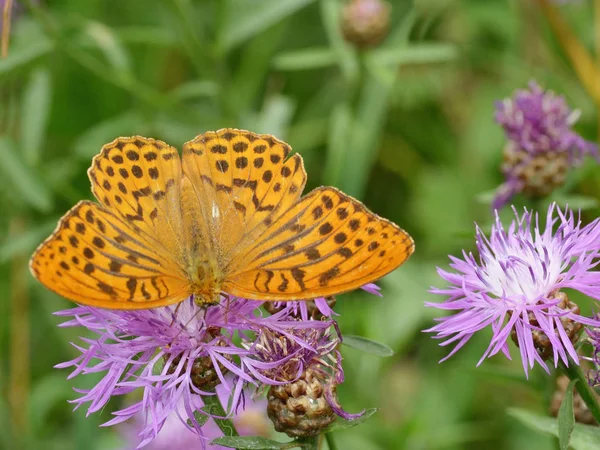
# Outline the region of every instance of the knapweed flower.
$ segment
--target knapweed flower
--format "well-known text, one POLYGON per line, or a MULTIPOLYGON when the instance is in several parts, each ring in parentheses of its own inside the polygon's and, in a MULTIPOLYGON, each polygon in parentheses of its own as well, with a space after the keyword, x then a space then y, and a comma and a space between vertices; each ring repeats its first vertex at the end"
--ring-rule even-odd
MULTIPOLYGON (((312 366, 327 367, 334 382, 338 384, 344 380, 339 355, 334 349, 338 342, 327 330, 338 326, 328 317, 333 313, 325 299, 318 299, 314 304, 323 320, 311 320, 303 302, 287 302, 278 312, 268 315, 261 307, 261 302, 223 296, 220 305, 200 309, 191 298, 177 305, 145 310, 122 311, 81 306, 55 314, 72 318, 60 326, 67 327, 81 326, 96 334, 95 339, 82 338, 84 345, 72 344, 81 354, 74 360, 55 366, 61 368, 74 367, 69 378, 88 373, 105 372, 104 378, 89 391, 78 390, 82 396, 74 401, 76 408, 88 403, 88 414, 102 409, 112 397, 124 395, 139 389, 143 391, 142 399, 128 407, 112 413, 115 417, 104 425, 114 425, 135 417, 143 417, 139 447, 146 445, 156 437, 167 420, 176 410, 178 419, 199 436, 203 436, 202 428, 194 418, 194 413, 203 407, 202 397, 215 395, 215 388, 224 389, 230 394, 228 414, 233 416, 246 401, 244 393, 249 387, 259 391, 265 385, 280 385, 296 381, 312 366), (283 379, 277 376, 274 369, 293 366, 296 371, 283 379), (336 364, 325 365, 332 355, 336 355, 336 364), (266 352, 265 348, 279 349, 273 353, 266 352), (277 340, 269 343, 268 337, 277 340), (285 341, 285 349, 279 346, 285 341)), ((335 397, 330 398, 331 407, 343 415, 335 397)), ((378 293, 373 285, 366 285, 365 290, 378 293)))
POLYGON ((463 252, 462 258, 450 257, 453 273, 439 268, 438 273, 450 286, 441 289, 432 288, 431 292, 448 298, 442 303, 427 303, 427 305, 454 312, 453 315, 437 319, 438 323, 426 331, 436 333, 436 338, 444 340, 441 345, 456 344, 445 360, 460 349, 478 331, 490 327, 494 336, 478 364, 501 351, 509 358, 508 340, 511 336, 518 345, 525 373, 537 362, 548 371, 544 358, 552 357, 556 366, 560 360, 568 365, 570 360, 580 363, 573 344, 582 325, 600 326, 600 320, 581 316, 578 309, 561 290, 569 287, 600 301, 600 272, 594 271, 600 252, 600 219, 584 226, 571 210, 562 211, 553 204, 548 209, 545 228, 540 226, 538 215, 526 210, 521 217, 515 210, 515 220, 505 229, 497 215, 488 239, 477 226, 476 241, 479 257, 463 252))
POLYGON ((275 331, 271 328, 264 328, 252 341, 245 341, 243 345, 251 352, 247 365, 253 368, 255 376, 269 386, 267 411, 274 424, 277 431, 284 432, 293 437, 304 437, 317 435, 332 423, 338 415, 346 419, 350 419, 359 416, 345 412, 338 403, 336 392, 337 385, 343 382, 343 370, 341 364, 341 355, 337 349, 340 341, 332 321, 326 321, 323 327, 309 327, 303 326, 291 329, 285 333, 275 331))
MULTIPOLYGON (((179 417, 185 415, 183 404, 181 400, 177 409, 170 413, 157 437, 144 448, 148 450, 195 449, 203 448, 206 441, 222 437, 223 433, 212 419, 208 419, 202 428, 204 436, 202 437, 190 430, 179 417)), ((244 436, 263 436, 267 437, 271 434, 271 430, 268 426, 270 422, 266 414, 266 399, 259 398, 254 401, 246 400, 232 420, 239 435, 244 436)), ((127 443, 122 450, 131 450, 137 447, 139 439, 136 429, 139 421, 141 426, 144 426, 144 417, 141 413, 132 421, 124 424, 120 428, 121 434, 127 443)), ((219 385, 216 390, 221 404, 226 407, 229 395, 227 391, 223 386, 219 385)), ((209 450, 224 450, 227 448, 217 445, 211 445, 209 450)))
POLYGON ((506 182, 499 187, 492 205, 494 209, 499 209, 509 201, 511 197, 520 192, 531 197, 545 196, 563 184, 568 170, 574 165, 580 163, 585 155, 591 155, 598 158, 598 150, 596 145, 587 141, 571 129, 580 116, 579 111, 570 109, 562 96, 557 96, 551 91, 544 91, 536 82, 531 82, 527 90, 518 90, 513 97, 497 103, 496 107, 495 120, 503 127, 507 140, 504 151, 504 161, 502 169, 506 182))

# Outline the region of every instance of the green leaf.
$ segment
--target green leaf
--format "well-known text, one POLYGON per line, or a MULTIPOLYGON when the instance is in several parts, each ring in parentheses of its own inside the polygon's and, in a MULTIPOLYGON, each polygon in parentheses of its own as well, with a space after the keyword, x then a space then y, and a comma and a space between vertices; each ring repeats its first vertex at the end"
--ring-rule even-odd
POLYGON ((172 96, 179 100, 184 100, 208 97, 213 97, 219 94, 220 88, 216 82, 208 80, 195 80, 180 85, 170 93, 172 96))
POLYGON ((233 437, 221 437, 211 441, 211 445, 219 445, 240 450, 281 450, 301 447, 301 445, 293 442, 287 443, 281 443, 273 440, 258 436, 237 436, 233 437))
MULTIPOLYGON (((206 424, 206 423, 210 417, 209 415, 203 414, 198 411, 193 411, 195 423, 196 422, 197 423, 199 427, 201 427, 206 424)), ((193 427, 193 423, 192 423, 191 419, 187 419, 187 424, 191 427, 193 427)))
POLYGON ((213 418, 214 421, 226 437, 237 437, 238 434, 231 420, 226 418, 226 414, 220 402, 218 395, 211 396, 203 396, 203 401, 205 405, 201 409, 213 418))
POLYGON ((560 207, 567 206, 571 209, 576 210, 587 210, 595 208, 600 204, 596 198, 588 196, 582 195, 568 195, 556 193, 550 196, 547 200, 548 205, 553 202, 556 202, 560 207))
POLYGON ((475 200, 479 203, 483 204, 484 205, 491 205, 496 195, 497 190, 495 189, 493 190, 487 191, 479 193, 475 196, 475 200))
POLYGON ((280 53, 273 58, 272 63, 273 68, 277 70, 287 71, 304 70, 311 70, 329 67, 337 63, 337 59, 336 54, 329 48, 308 48, 280 53))
POLYGON ((295 108, 295 102, 288 97, 281 95, 273 95, 266 100, 263 108, 256 120, 257 121, 247 128, 255 130, 259 133, 265 133, 277 136, 283 139, 286 138, 287 131, 290 125, 295 108))
POLYGON ((349 335, 345 335, 343 338, 343 344, 349 347, 362 351, 366 353, 371 354, 382 357, 386 357, 393 356, 394 351, 384 344, 359 336, 349 335))
POLYGON ((36 435, 42 435, 43 432, 48 432, 51 426, 52 421, 50 419, 58 406, 63 404, 72 397, 72 390, 65 381, 65 377, 63 373, 58 372, 56 373, 49 373, 44 377, 34 382, 28 397, 28 406, 27 410, 29 417, 29 421, 36 435))
POLYGON ((74 153, 86 160, 97 154, 102 146, 120 136, 131 136, 137 134, 144 135, 148 129, 144 120, 140 113, 132 110, 123 113, 98 123, 91 128, 87 130, 76 139, 74 146, 74 153))
POLYGON ((0 60, 0 75, 4 75, 25 67, 51 52, 53 48, 53 46, 51 42, 47 40, 42 40, 26 47, 14 50, 11 50, 6 58, 0 60))
POLYGON ((9 185, 20 197, 24 201, 37 210, 44 212, 49 212, 52 208, 52 198, 48 190, 42 183, 39 176, 18 157, 17 148, 11 140, 7 137, 0 137, 0 172, 2 172, 6 181, 9 185))
POLYGON ((227 95, 227 100, 230 111, 235 111, 243 117, 259 99, 263 92, 265 78, 268 73, 274 53, 281 43, 281 39, 289 27, 287 19, 269 28, 249 41, 245 46, 231 82, 224 91, 227 95))
POLYGON ((178 42, 177 37, 171 30, 155 26, 142 26, 134 25, 115 29, 114 31, 120 40, 122 42, 130 44, 145 44, 162 47, 172 47, 176 46, 178 42))
POLYGON ((52 82, 50 72, 44 68, 39 68, 31 73, 29 81, 24 92, 22 104, 21 137, 21 144, 25 162, 30 165, 36 165, 40 159, 40 155, 46 132, 47 125, 50 114, 52 91, 52 82))
POLYGON ((438 43, 421 43, 417 44, 412 44, 408 46, 403 44, 394 47, 390 46, 374 50, 367 56, 373 63, 387 65, 397 65, 426 64, 447 62, 456 60, 460 56, 457 48, 454 44, 438 43))
POLYGON ((335 431, 343 430, 354 427, 363 423, 376 413, 378 410, 378 408, 372 408, 366 410, 361 416, 355 419, 348 420, 344 420, 339 418, 323 431, 323 433, 327 433, 335 431))
POLYGON ((347 102, 343 102, 336 106, 331 113, 331 118, 329 124, 329 129, 327 153, 327 157, 325 162, 324 177, 325 184, 337 186, 341 175, 341 171, 347 149, 353 122, 351 105, 347 102))
POLYGON ((126 75, 131 73, 131 65, 129 56, 125 48, 121 43, 115 32, 109 27, 99 22, 90 21, 85 24, 84 29, 85 35, 93 40, 97 46, 103 53, 106 59, 116 72, 122 75, 126 75))
POLYGON ((12 236, 4 240, 0 246, 0 263, 4 263, 10 260, 15 254, 30 254, 42 241, 46 237, 47 237, 56 226, 57 220, 54 219, 34 228, 29 229, 25 232, 16 236, 12 236))
MULTIPOLYGON (((539 415, 526 410, 515 408, 508 409, 508 414, 521 422, 525 425, 532 429, 559 437, 559 426, 556 419, 539 415)), ((569 446, 574 450, 597 450, 600 439, 600 428, 598 427, 580 424, 576 423, 573 428, 569 446)))
POLYGON ((218 46, 221 50, 226 52, 261 32, 302 8, 313 2, 315 0, 279 0, 275 2, 271 0, 254 0, 250 2, 246 0, 229 0, 227 6, 227 16, 223 25, 220 29, 220 34, 218 40, 218 46))
POLYGON ((570 437, 573 430, 575 421, 573 407, 573 390, 575 385, 578 381, 576 378, 575 380, 571 380, 567 388, 562 402, 559 409, 558 416, 558 421, 559 443, 561 450, 567 450, 569 446, 570 437))

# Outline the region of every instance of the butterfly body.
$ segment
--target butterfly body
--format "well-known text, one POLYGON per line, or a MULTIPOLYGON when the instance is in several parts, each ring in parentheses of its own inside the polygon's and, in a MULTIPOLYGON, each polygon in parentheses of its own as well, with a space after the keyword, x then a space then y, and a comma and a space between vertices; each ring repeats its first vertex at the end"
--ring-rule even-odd
POLYGON ((363 204, 334 188, 320 187, 302 197, 306 176, 300 154, 289 155, 291 146, 273 137, 232 128, 202 134, 184 145, 182 156, 164 142, 142 137, 120 138, 103 147, 88 172, 98 204, 85 201, 79 203, 62 218, 53 234, 38 247, 30 262, 31 271, 46 287, 71 300, 91 306, 120 309, 140 309, 175 304, 192 295, 198 305, 218 304, 222 293, 249 299, 268 301, 300 300, 339 294, 376 280, 402 264, 413 252, 414 244, 409 235, 394 224, 370 212, 363 204))
POLYGON ((190 279, 190 293, 193 297, 195 303, 199 306, 209 306, 220 302, 222 280, 219 279, 214 267, 213 268, 209 262, 200 262, 192 273, 190 279))

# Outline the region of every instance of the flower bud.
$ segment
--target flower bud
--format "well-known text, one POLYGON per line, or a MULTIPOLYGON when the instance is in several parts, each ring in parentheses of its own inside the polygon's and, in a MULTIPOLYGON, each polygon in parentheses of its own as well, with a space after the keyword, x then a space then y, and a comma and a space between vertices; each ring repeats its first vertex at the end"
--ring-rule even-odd
POLYGON ((569 156, 568 152, 542 152, 534 154, 518 147, 518 144, 509 141, 504 148, 504 160, 502 166, 502 171, 506 177, 512 177, 519 181, 521 185, 521 190, 524 195, 535 198, 547 196, 555 189, 561 187, 564 183, 570 167, 569 156))
POLYGON ((383 40, 387 35, 389 27, 390 17, 390 6, 387 2, 380 0, 352 0, 344 6, 342 13, 342 30, 345 40, 360 48, 375 46, 383 40))
POLYGON ((335 420, 336 416, 325 396, 329 381, 325 380, 318 372, 309 367, 300 378, 291 383, 272 386, 267 394, 268 401, 267 412, 277 431, 286 433, 289 437, 306 437, 318 435, 335 420))

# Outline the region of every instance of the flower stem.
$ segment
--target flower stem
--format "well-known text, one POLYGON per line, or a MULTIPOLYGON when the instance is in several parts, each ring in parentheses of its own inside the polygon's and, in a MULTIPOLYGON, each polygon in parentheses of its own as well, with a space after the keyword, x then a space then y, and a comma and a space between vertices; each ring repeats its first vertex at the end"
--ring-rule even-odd
POLYGON ((326 432, 325 437, 329 450, 337 450, 337 446, 336 446, 334 438, 332 433, 327 433, 326 432))
POLYGON ((234 436, 239 436, 232 421, 226 417, 227 415, 223 408, 217 394, 212 396, 203 396, 202 399, 205 406, 204 411, 211 415, 212 418, 224 434, 224 435, 229 437, 234 436))
POLYGON ((299 438, 297 442, 300 444, 302 449, 307 450, 319 450, 319 436, 312 436, 314 437, 309 437, 299 438))
POLYGON ((600 424, 600 405, 593 389, 588 383, 588 381, 580 366, 571 360, 568 367, 563 363, 561 363, 561 367, 565 374, 572 380, 578 380, 575 386, 581 397, 591 412, 596 421, 600 424))

